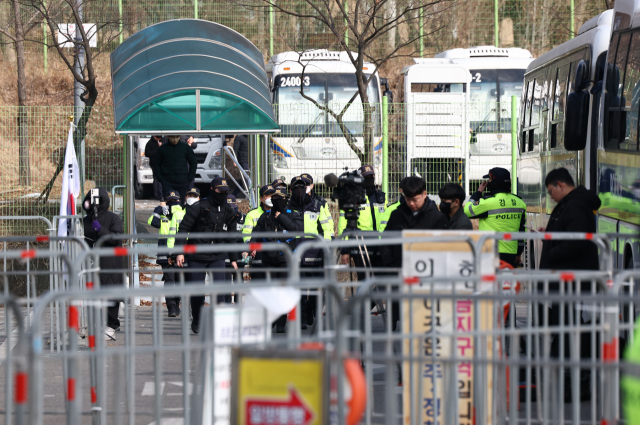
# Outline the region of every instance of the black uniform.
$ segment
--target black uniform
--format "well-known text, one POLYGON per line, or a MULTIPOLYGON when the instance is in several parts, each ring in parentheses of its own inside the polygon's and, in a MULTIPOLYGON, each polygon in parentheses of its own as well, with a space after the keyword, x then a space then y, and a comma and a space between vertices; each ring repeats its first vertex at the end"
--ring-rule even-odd
MULTIPOLYGON (((225 274, 225 281, 231 284, 232 275, 235 281, 237 274, 234 274, 234 269, 230 261, 229 254, 225 260, 225 268, 230 269, 228 273, 225 274)), ((241 233, 244 223, 246 215, 240 211, 234 209, 236 214, 237 228, 237 232, 241 233)), ((225 296, 225 303, 231 303, 231 294, 225 296)), ((240 251, 236 253, 237 255, 237 259, 240 259, 242 255, 242 251, 240 251)), ((238 284, 238 282, 235 283, 238 284)))
POLYGON ((243 169, 248 170, 248 139, 246 135, 238 135, 234 140, 234 144, 233 148, 237 159, 240 164, 243 168, 243 169))
MULTIPOLYGON (((579 186, 566 195, 555 207, 549 219, 546 230, 548 232, 596 232, 596 218, 593 212, 600 208, 601 202, 598 196, 588 190, 583 186, 579 186)), ((543 241, 540 262, 540 269, 587 270, 599 270, 599 265, 598 247, 592 242, 583 240, 553 240, 543 241)))
MULTIPOLYGON (((155 156, 156 156, 157 152, 160 147, 160 143, 152 136, 148 141, 145 146, 145 155, 149 160, 150 164, 152 163, 155 156)), ((154 195, 155 199, 159 200, 163 200, 163 195, 162 186, 160 182, 156 177, 154 172, 153 181, 153 185, 154 195)))
MULTIPOLYGON (((274 232, 278 233, 291 232, 301 232, 304 227, 303 215, 298 212, 288 209, 276 218, 274 210, 267 210, 259 218, 253 232, 274 232)), ((287 261, 281 251, 263 251, 262 260, 264 268, 287 268, 287 261)), ((284 233, 283 236, 277 236, 273 238, 255 237, 250 240, 253 242, 287 243, 293 252, 298 244, 298 239, 288 237, 284 233)), ((284 315, 275 321, 278 328, 282 328, 285 326, 287 317, 284 315)), ((275 273, 271 272, 271 277, 278 278, 286 277, 286 272, 279 272, 275 273)))
MULTIPOLYGON (((594 212, 600 208, 601 202, 597 195, 589 191, 583 186, 579 186, 566 195, 555 207, 551 214, 546 228, 546 232, 581 232, 596 233, 596 217, 594 212)), ((540 263, 540 269, 570 270, 599 270, 598 248, 594 242, 583 240, 563 240, 555 239, 543 241, 540 263)), ((581 323, 588 330, 588 322, 580 311, 571 307, 571 303, 566 303, 564 314, 565 325, 581 323), (569 320, 573 314, 573 321, 569 320)), ((580 332, 580 357, 583 362, 593 361, 591 354, 591 331, 580 332)), ((591 392, 590 379, 590 371, 586 369, 580 369, 580 383, 582 400, 589 400, 591 392)), ((548 311, 548 327, 556 327, 560 325, 560 317, 561 309, 559 304, 551 302, 551 307, 548 311)), ((560 334, 551 332, 551 343, 550 352, 551 358, 560 358, 560 334)), ((565 385, 564 401, 570 401, 572 385, 569 369, 565 369, 564 375, 565 385)), ((567 334, 564 345, 564 354, 566 359, 571 358, 571 345, 567 334)), ((539 302, 538 307, 539 326, 543 325, 545 306, 539 302)), ((581 292, 591 294, 591 283, 583 281, 581 292)), ((549 282, 549 292, 559 292, 559 282, 549 282)), ((538 292, 543 294, 544 286, 539 283, 538 292)), ((577 287, 569 284, 572 292, 576 293, 577 287)))
POLYGON ((197 167, 197 161, 193 149, 187 144, 183 142, 179 142, 175 145, 169 142, 162 145, 158 150, 151 163, 154 175, 161 183, 163 191, 166 193, 172 190, 179 192, 181 197, 181 203, 184 204, 186 193, 188 191, 190 182, 195 179, 195 175, 197 167))
MULTIPOLYGON (((96 220, 93 207, 86 208, 88 202, 90 202, 90 192, 84 197, 83 206, 87 214, 83 219, 84 236, 89 246, 93 248, 98 239, 103 236, 111 234, 123 234, 123 223, 119 216, 109 210, 110 200, 108 193, 105 188, 99 188, 99 198, 98 215, 97 220, 101 227, 97 233, 92 228, 93 221, 96 220)), ((100 269, 102 270, 99 275, 101 286, 122 286, 124 281, 123 278, 123 272, 108 272, 108 270, 123 270, 127 268, 126 257, 102 256, 100 259, 100 269)), ((110 300, 112 305, 108 307, 107 326, 113 329, 118 329, 120 325, 118 314, 120 300, 110 300)), ((105 247, 122 247, 122 240, 109 240, 102 245, 105 247)))
MULTIPOLYGON (((224 232, 228 233, 228 238, 218 239, 209 239, 189 238, 188 244, 212 244, 241 243, 237 229, 237 219, 235 211, 224 201, 220 206, 213 200, 205 199, 187 208, 186 213, 178 229, 178 233, 198 233, 213 232, 217 233, 224 232)), ((233 263, 239 258, 237 252, 232 252, 186 254, 185 258, 189 268, 208 268, 223 269, 227 255, 233 263)), ((191 296, 191 305, 193 320, 192 328, 197 328, 199 324, 200 310, 204 303, 204 296, 191 296)), ((186 272, 186 279, 187 283, 203 283, 207 272, 202 271, 198 272, 186 272)), ((214 283, 225 281, 224 271, 213 272, 214 283)), ((183 245, 188 242, 184 239, 176 239, 176 245, 183 245)), ((217 302, 225 302, 225 296, 219 293, 217 302)))

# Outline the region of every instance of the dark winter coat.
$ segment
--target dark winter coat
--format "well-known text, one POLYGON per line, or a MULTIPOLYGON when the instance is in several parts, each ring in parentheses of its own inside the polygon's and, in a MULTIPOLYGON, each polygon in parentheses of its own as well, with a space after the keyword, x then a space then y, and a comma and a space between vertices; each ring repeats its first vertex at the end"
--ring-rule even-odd
MULTIPOLYGON (((178 233, 227 233, 229 237, 220 239, 203 239, 190 237, 188 240, 184 239, 176 239, 176 245, 193 244, 197 245, 242 243, 241 237, 237 229, 237 215, 233 208, 226 203, 219 206, 212 200, 205 199, 197 203, 186 208, 186 213, 179 226, 178 233)), ((238 259, 238 252, 229 251, 231 252, 207 253, 197 253, 184 255, 187 261, 192 260, 202 262, 209 262, 228 258, 233 262, 238 259)))
MULTIPOLYGON (((98 222, 101 226, 99 232, 94 232, 92 228, 92 223, 95 219, 93 207, 86 208, 87 202, 90 202, 90 192, 86 195, 82 204, 87 214, 83 219, 84 234, 85 240, 92 249, 100 237, 111 234, 124 234, 123 223, 119 216, 109 210, 110 200, 108 193, 105 188, 99 188, 98 222)), ((101 256, 100 261, 100 270, 121 270, 127 268, 126 257, 101 256)), ((118 285, 123 283, 123 272, 111 273, 100 272, 100 285, 118 285)), ((122 247, 122 240, 108 240, 101 246, 106 247, 122 247)))
POLYGON ((187 184, 194 180, 197 167, 197 161, 193 149, 187 144, 181 141, 175 145, 168 142, 162 145, 158 150, 151 163, 154 175, 158 181, 160 181, 163 187, 170 187, 173 185, 178 185, 187 184))
MULTIPOLYGON (((282 213, 276 218, 271 210, 265 211, 258 220, 252 232, 274 232, 278 233, 295 232, 302 232, 304 228, 304 224, 303 215, 297 211, 288 210, 282 213)), ((273 238, 265 237, 253 237, 250 242, 281 243, 287 243, 293 252, 297 246, 299 240, 294 237, 288 237, 284 234, 281 236, 275 234, 273 238)), ((286 260, 281 251, 263 251, 262 256, 263 266, 270 266, 279 267, 286 264, 286 260)))
MULTIPOLYGON (((596 233, 596 218, 594 212, 599 209, 601 202, 597 195, 589 191, 583 186, 579 186, 564 197, 555 207, 550 217, 545 232, 583 232, 596 233)), ((599 269, 598 247, 592 241, 566 240, 559 240, 553 239, 543 241, 540 263, 540 269, 589 270, 595 270, 599 269)))
MULTIPOLYGON (((415 216, 406 203, 401 201, 400 205, 391 214, 384 232, 390 232, 408 229, 419 230, 442 230, 447 228, 448 218, 444 213, 440 212, 437 206, 434 202, 427 198, 423 206, 415 216)), ((402 268, 402 246, 398 245, 389 245, 387 246, 382 246, 380 250, 382 263, 385 267, 402 268)))
POLYGON ((152 161, 155 156, 160 148, 160 145, 152 136, 148 141, 145 146, 145 157, 149 158, 149 161, 152 161))
POLYGON ((447 229, 452 230, 473 230, 473 226, 469 218, 465 213, 463 208, 461 204, 461 206, 456 212, 449 220, 447 225, 447 229))
POLYGON ((249 159, 248 151, 248 147, 249 143, 246 135, 239 135, 235 137, 234 142, 233 148, 235 152, 237 159, 240 164, 248 164, 248 157, 249 159))

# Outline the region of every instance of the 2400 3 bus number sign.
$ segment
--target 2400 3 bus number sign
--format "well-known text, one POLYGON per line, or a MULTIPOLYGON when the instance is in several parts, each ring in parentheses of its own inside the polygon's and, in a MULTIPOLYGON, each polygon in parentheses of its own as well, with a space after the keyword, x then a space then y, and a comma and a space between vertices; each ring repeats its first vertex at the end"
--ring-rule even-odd
MULTIPOLYGON (((300 76, 282 76, 280 80, 280 87, 300 87, 302 82, 300 76)), ((305 75, 304 80, 304 86, 309 86, 310 84, 310 77, 305 75)))

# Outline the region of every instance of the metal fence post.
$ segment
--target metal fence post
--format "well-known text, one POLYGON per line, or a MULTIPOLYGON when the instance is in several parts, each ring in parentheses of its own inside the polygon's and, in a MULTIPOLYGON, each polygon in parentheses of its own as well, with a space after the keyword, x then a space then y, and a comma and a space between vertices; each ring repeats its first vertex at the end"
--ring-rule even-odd
POLYGON ((194 18, 197 19, 198 19, 198 0, 194 0, 194 18))
POLYGON ((570 24, 571 38, 575 37, 574 21, 575 7, 575 0, 571 0, 570 3, 570 24))
POLYGON ((499 0, 494 0, 494 17, 495 25, 494 23, 495 41, 495 46, 499 48, 499 0))
POLYGON ((270 56, 273 56, 274 52, 274 45, 273 41, 274 29, 274 13, 273 6, 271 3, 269 6, 269 23, 270 27, 269 38, 269 51, 270 56))
POLYGON ((517 98, 514 94, 511 99, 511 175, 512 193, 517 195, 517 160, 518 148, 517 137, 518 133, 517 126, 517 98))
POLYGON ((383 131, 383 173, 383 189, 384 193, 389 193, 389 183, 388 162, 389 158, 388 143, 388 97, 383 95, 382 107, 383 125, 382 129, 383 131))
POLYGON ((423 9, 424 8, 420 8, 419 13, 419 46, 420 58, 424 58, 424 44, 423 42, 424 30, 423 9))
MULTIPOLYGON (((47 37, 47 26, 43 21, 43 42, 44 40, 43 47, 44 71, 45 75, 47 73, 48 63, 48 58, 47 37)), ((43 2, 43 5, 46 9, 46 2, 43 2)), ((573 25, 572 27, 572 33, 573 31, 573 25)))
POLYGON ((122 4, 122 0, 118 0, 119 18, 119 44, 123 44, 123 17, 122 4))

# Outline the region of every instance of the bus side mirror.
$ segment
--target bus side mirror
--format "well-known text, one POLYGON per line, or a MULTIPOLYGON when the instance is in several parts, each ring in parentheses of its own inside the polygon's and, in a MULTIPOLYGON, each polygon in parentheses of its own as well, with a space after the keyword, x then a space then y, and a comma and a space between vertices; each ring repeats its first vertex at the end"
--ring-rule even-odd
MULTIPOLYGON (((565 136, 564 145, 565 149, 572 151, 577 151, 585 149, 587 140, 590 96, 590 91, 585 90, 580 86, 584 84, 584 80, 578 80, 578 75, 576 75, 575 86, 575 90, 568 94, 566 105, 565 122, 565 136)), ((580 71, 580 64, 577 70, 580 71)))
POLYGON ((387 90, 383 92, 383 96, 386 96, 388 100, 389 103, 393 103, 393 92, 389 90, 387 90))

